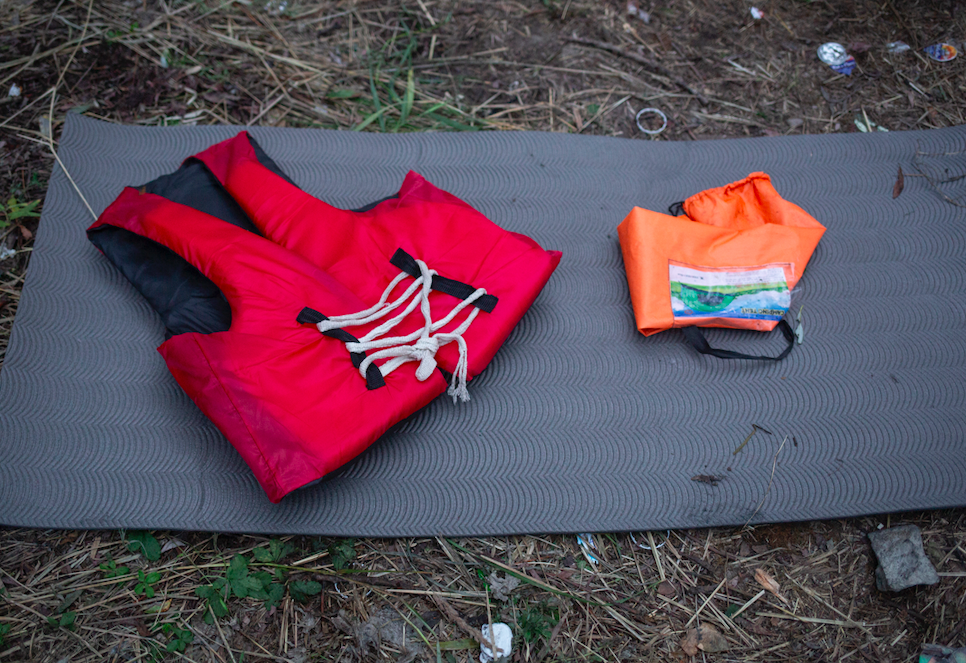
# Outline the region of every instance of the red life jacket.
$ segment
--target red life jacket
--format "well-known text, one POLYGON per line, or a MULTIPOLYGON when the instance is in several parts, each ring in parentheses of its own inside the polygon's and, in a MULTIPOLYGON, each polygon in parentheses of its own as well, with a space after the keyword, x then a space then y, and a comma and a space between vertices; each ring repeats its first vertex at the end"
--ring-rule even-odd
POLYGON ((433 368, 435 358, 442 369, 471 377, 483 369, 559 263, 560 253, 544 251, 530 239, 504 231, 462 201, 438 189, 411 172, 397 198, 382 203, 366 213, 337 210, 308 196, 280 177, 231 154, 250 144, 244 133, 199 155, 219 179, 236 183, 228 188, 253 218, 265 238, 164 198, 127 188, 89 230, 112 226, 125 229, 169 248, 196 267, 219 288, 231 307, 231 327, 222 333, 180 333, 158 347, 177 382, 242 455, 272 501, 331 472, 363 451, 389 428, 446 390, 446 378, 433 368), (379 309, 380 300, 393 299, 419 277, 434 291, 405 317, 389 310, 379 318, 343 328, 338 317, 379 309), (393 316, 401 318, 393 333, 404 338, 394 346, 361 350, 352 346, 393 316), (470 326, 436 353, 411 347, 466 326, 470 326), (449 323, 426 333, 425 311, 437 322, 451 309, 459 312, 449 323), (379 352, 398 352, 403 356, 373 362, 379 352), (414 344, 405 338, 422 335, 414 344))
MULTIPOLYGON (((532 238, 502 229, 459 198, 436 187, 414 172, 408 173, 396 198, 384 201, 368 212, 358 213, 335 208, 313 197, 265 167, 259 160, 246 132, 195 155, 205 164, 268 239, 295 252, 344 283, 364 301, 375 303, 399 269, 388 260, 399 247, 445 277, 480 287, 497 296, 500 304, 486 315, 477 318, 463 336, 470 347, 468 371, 470 377, 477 375, 490 361, 517 322, 529 308, 559 262, 561 253, 544 251, 532 238)), ((451 344, 440 349, 436 359, 441 367, 453 373, 458 360, 458 347, 451 344)), ((400 328, 400 333, 412 332, 420 322, 417 315, 400 328)), ((429 301, 435 305, 449 296, 434 292, 429 301)))

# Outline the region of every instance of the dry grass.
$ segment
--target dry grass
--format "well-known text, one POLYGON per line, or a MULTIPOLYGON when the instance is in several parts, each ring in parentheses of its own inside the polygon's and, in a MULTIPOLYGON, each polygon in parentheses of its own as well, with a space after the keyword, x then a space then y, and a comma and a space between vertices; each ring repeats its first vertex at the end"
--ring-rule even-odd
MULTIPOLYGON (((0 247, 17 251, 0 262, 0 359, 6 347, 36 228, 34 216, 8 217, 43 196, 64 114, 71 111, 118 122, 156 125, 222 123, 396 131, 447 130, 540 130, 646 138, 634 125, 635 110, 656 106, 670 118, 661 140, 854 131, 856 118, 897 131, 963 124, 964 57, 943 65, 926 59, 918 48, 966 34, 966 14, 959 3, 852 0, 760 4, 766 19, 753 22, 743 1, 688 0, 664 6, 639 3, 652 21, 626 14, 626 3, 577 0, 474 2, 439 0, 313 2, 292 0, 40 2, 9 0, 0 5, 0 178, 4 195, 0 247), (814 58, 815 47, 830 39, 853 45, 859 68, 853 77, 836 75, 814 58), (883 45, 901 38, 915 48, 901 55, 888 55, 883 45), (4 96, 13 84, 21 96, 4 96)), ((180 637, 194 640, 166 657, 193 661, 290 660, 475 660, 480 626, 492 619, 515 628, 517 660, 685 660, 680 644, 688 628, 709 624, 725 635, 730 650, 699 658, 746 661, 911 661, 924 641, 966 646, 966 511, 902 515, 922 528, 927 551, 942 576, 940 584, 888 596, 875 590, 866 533, 889 517, 724 530, 594 536, 599 549, 586 551, 568 536, 337 542, 299 537, 282 559, 266 563, 264 538, 187 533, 155 533, 167 549, 155 562, 129 550, 121 533, 0 530, 0 661, 155 660, 180 637), (229 562, 244 556, 251 574, 278 569, 289 592, 272 608, 259 599, 231 597, 228 616, 205 624, 210 603, 195 592, 227 574, 229 562), (321 583, 304 604, 291 597, 297 582, 321 583), (780 598, 755 579, 762 569, 780 584, 780 598), (136 572, 159 574, 149 599, 136 572), (131 572, 111 577, 110 560, 131 572), (507 576, 521 583, 504 597, 507 576)))

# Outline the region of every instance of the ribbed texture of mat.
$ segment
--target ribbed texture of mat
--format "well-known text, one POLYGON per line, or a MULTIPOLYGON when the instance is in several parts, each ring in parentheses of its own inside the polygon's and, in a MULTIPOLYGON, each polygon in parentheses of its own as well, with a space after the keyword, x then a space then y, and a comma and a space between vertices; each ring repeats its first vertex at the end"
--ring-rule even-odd
MULTIPOLYGON (((910 174, 915 150, 950 153, 966 150, 966 127, 925 132, 773 138, 680 143, 528 133, 382 135, 310 130, 254 128, 257 141, 301 186, 338 207, 358 206, 396 191, 409 168, 467 200, 505 228, 525 233, 565 256, 546 288, 486 371, 469 385, 473 401, 456 406, 443 397, 398 426, 361 457, 328 479, 271 505, 233 449, 182 393, 154 348, 164 339, 161 323, 145 302, 84 237, 91 218, 59 167, 54 171, 0 383, 0 522, 7 525, 70 528, 160 528, 378 536, 463 535, 648 529, 733 524, 755 522, 827 518, 966 504, 966 211, 944 202, 923 178, 909 178, 899 199, 890 197, 898 164, 910 174), (804 305, 805 342, 780 364, 723 361, 695 354, 676 330, 645 339, 635 331, 615 228, 634 205, 659 210, 700 190, 728 183, 757 170, 769 172, 778 191, 829 227, 792 299, 794 312, 804 305), (759 434, 733 456, 754 422, 775 434, 759 434), (696 475, 724 476, 716 487, 691 480, 696 475), (770 486, 773 458, 787 435, 770 486)), ((59 154, 96 212, 107 206, 126 184, 140 184, 177 167, 181 159, 237 132, 229 127, 141 128, 117 126, 69 115, 59 154)), ((754 333, 709 331, 711 343, 759 354, 782 344, 754 333)), ((966 172, 966 156, 933 158, 931 167, 966 172)))

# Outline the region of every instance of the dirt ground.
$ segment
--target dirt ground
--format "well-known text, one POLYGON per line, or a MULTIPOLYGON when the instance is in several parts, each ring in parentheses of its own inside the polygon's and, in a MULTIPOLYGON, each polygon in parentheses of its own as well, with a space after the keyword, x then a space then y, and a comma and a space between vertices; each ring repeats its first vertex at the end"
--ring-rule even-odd
MULTIPOLYGON (((637 140, 704 140, 728 137, 925 129, 963 124, 966 58, 934 62, 921 49, 942 42, 964 49, 966 6, 957 1, 761 0, 759 20, 746 0, 606 1, 301 0, 3 1, 0 5, 0 355, 6 350, 64 115, 72 111, 110 121, 154 126, 223 123, 379 131, 533 130, 619 136, 637 140), (852 75, 839 74, 818 60, 816 49, 829 40, 845 44, 856 60, 852 75), (643 108, 657 108, 668 118, 665 130, 653 136, 639 130, 634 115, 643 108), (893 54, 886 45, 899 40, 911 49, 893 54)), ((515 631, 513 661, 684 661, 689 659, 731 661, 914 661, 924 642, 966 647, 966 509, 736 529, 596 534, 596 550, 581 548, 575 536, 354 540, 217 535, 212 533, 0 530, 0 661, 243 661, 478 660, 480 627, 502 620, 515 631), (867 531, 901 523, 917 523, 941 582, 893 594, 877 591, 867 531)), ((642 119, 645 129, 659 129, 659 117, 653 113, 642 119)))

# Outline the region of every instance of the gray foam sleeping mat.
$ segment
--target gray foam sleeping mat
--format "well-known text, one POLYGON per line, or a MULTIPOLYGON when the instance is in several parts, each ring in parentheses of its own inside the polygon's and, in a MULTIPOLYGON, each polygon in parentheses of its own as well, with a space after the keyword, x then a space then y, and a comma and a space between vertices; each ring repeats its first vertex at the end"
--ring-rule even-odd
MULTIPOLYGON (((271 505, 238 455, 181 391, 154 348, 164 339, 160 318, 84 237, 91 217, 60 167, 54 169, 0 382, 0 524, 49 528, 144 528, 379 536, 468 535, 653 529, 800 520, 966 505, 966 209, 952 205, 924 178, 906 177, 902 196, 891 198, 898 165, 913 174, 916 151, 940 154, 921 163, 935 176, 966 171, 966 126, 922 132, 809 136, 691 142, 669 142, 533 133, 379 135, 317 130, 254 128, 251 133, 298 185, 337 206, 352 208, 395 192, 409 168, 463 198, 501 225, 564 253, 559 269, 485 372, 470 383, 471 402, 456 406, 444 396, 390 431, 364 455, 321 482, 271 505), (792 315, 803 310, 805 341, 780 363, 721 360, 696 354, 676 329, 645 339, 635 329, 615 228, 634 205, 659 210, 702 189, 723 185, 758 170, 769 172, 778 191, 829 228, 792 298, 792 315), (773 433, 758 433, 735 455, 754 423, 773 433), (722 477, 716 485, 692 479, 701 475, 722 477)), ((176 168, 182 159, 239 131, 232 127, 121 127, 70 114, 58 154, 96 213, 104 209, 126 184, 141 184, 176 168)), ((782 347, 779 335, 710 330, 711 343, 759 354, 782 347)), ((950 198, 966 192, 962 179, 941 190, 950 198)))

